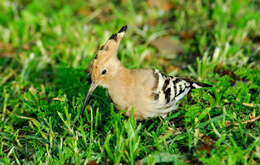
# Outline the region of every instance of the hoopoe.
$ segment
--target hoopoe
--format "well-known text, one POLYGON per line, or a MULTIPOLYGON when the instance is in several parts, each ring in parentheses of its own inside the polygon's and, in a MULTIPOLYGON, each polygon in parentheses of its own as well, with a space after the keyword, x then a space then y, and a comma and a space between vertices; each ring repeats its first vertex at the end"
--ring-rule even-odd
POLYGON ((117 109, 126 111, 125 115, 131 116, 133 109, 134 117, 138 120, 148 119, 159 116, 163 116, 169 112, 177 109, 177 102, 194 88, 211 87, 211 85, 199 82, 195 82, 185 78, 175 77, 169 76, 162 73, 155 69, 128 69, 123 66, 117 57, 117 52, 120 42, 124 36, 128 26, 123 26, 117 34, 112 34, 108 41, 101 47, 92 62, 91 69, 91 74, 92 82, 89 90, 85 98, 83 106, 80 113, 83 114, 84 110, 91 95, 95 88, 100 85, 108 89, 108 92, 117 109))

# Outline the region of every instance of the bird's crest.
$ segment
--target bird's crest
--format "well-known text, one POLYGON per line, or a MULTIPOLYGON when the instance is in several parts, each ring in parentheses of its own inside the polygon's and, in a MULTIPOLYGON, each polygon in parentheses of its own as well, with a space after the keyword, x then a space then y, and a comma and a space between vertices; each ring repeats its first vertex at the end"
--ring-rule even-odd
POLYGON ((101 56, 116 56, 117 54, 117 52, 120 42, 124 36, 127 29, 127 26, 126 25, 122 27, 118 32, 119 33, 116 33, 112 34, 108 40, 105 44, 101 46, 95 58, 96 59, 98 59, 100 55, 101 56))
POLYGON ((102 85, 103 87, 107 87, 109 83, 113 80, 122 66, 121 63, 117 57, 117 52, 120 42, 124 36, 127 29, 127 26, 123 26, 118 32, 119 33, 112 34, 106 43, 102 46, 101 46, 92 63, 90 69, 91 73, 92 83, 88 93, 85 98, 84 104, 81 112, 82 114, 84 110, 88 100, 90 96, 94 90, 98 85, 102 85))

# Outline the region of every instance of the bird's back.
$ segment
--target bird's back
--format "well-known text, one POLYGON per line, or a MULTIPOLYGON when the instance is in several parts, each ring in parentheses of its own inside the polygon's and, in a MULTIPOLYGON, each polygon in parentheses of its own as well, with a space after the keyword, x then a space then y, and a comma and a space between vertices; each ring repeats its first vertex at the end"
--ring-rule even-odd
POLYGON ((194 88, 210 87, 211 85, 206 84, 198 82, 194 82, 188 79, 178 77, 174 77, 166 75, 154 69, 135 69, 130 71, 135 79, 135 86, 134 90, 136 103, 134 108, 135 112, 140 119, 145 119, 154 117, 164 115, 164 114, 174 110, 177 108, 177 102, 182 98, 189 92, 194 88))

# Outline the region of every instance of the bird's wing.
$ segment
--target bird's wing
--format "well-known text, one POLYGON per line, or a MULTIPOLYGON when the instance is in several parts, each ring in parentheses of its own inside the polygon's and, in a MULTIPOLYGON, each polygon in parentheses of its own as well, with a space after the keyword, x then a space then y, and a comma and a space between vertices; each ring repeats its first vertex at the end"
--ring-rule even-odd
POLYGON ((206 84, 199 82, 195 82, 185 78, 168 76, 162 73, 157 70, 154 70, 153 74, 156 80, 154 86, 152 90, 152 96, 154 100, 154 105, 158 107, 157 108, 162 110, 164 114, 165 113, 171 111, 177 108, 177 107, 176 103, 194 88, 210 87, 211 85, 206 84))

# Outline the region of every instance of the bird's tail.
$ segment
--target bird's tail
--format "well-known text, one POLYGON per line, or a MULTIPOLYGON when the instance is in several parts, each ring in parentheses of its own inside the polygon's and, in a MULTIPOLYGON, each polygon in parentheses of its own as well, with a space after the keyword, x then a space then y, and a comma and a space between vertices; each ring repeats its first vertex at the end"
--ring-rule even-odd
POLYGON ((199 82, 192 82, 191 84, 192 88, 200 88, 207 87, 211 87, 213 86, 205 83, 199 82))

